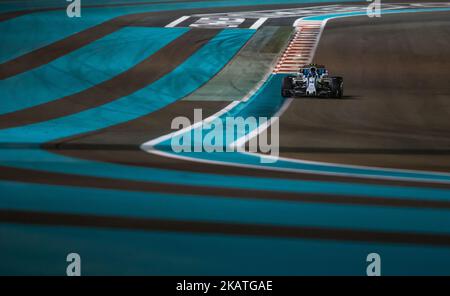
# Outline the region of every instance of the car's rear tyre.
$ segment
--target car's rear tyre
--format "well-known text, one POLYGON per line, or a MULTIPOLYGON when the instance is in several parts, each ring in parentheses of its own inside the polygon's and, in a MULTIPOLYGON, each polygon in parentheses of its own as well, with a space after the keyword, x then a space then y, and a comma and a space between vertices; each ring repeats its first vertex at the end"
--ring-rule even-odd
POLYGON ((344 94, 343 83, 343 78, 341 77, 332 77, 331 89, 332 93, 332 97, 337 98, 342 98, 343 94, 344 94))
POLYGON ((293 96, 292 95, 292 88, 293 90, 292 78, 291 76, 287 76, 283 78, 282 83, 281 93, 282 97, 286 97, 285 98, 293 96))

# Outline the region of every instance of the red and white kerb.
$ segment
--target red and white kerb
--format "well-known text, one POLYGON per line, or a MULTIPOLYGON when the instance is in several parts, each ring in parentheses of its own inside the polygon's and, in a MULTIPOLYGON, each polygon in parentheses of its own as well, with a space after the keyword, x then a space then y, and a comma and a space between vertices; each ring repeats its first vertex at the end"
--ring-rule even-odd
POLYGON ((320 21, 306 21, 300 20, 295 23, 296 30, 293 37, 288 46, 280 58, 274 70, 274 73, 293 73, 297 72, 299 68, 307 64, 311 63, 314 53, 320 38, 321 33, 323 28, 324 22, 320 21))

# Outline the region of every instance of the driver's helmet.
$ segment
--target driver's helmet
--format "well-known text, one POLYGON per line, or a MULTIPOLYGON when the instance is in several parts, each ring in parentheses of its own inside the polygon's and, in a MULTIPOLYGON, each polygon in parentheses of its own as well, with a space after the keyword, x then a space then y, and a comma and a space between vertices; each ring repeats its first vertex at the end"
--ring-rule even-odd
POLYGON ((309 76, 317 76, 317 69, 315 67, 311 67, 309 72, 309 76))

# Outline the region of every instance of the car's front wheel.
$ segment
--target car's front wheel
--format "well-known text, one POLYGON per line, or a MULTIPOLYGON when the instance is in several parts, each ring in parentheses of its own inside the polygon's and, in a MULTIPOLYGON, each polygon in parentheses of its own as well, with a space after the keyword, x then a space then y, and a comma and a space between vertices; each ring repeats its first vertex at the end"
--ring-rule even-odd
POLYGON ((293 90, 292 77, 290 76, 285 76, 282 81, 281 96, 286 98, 292 96, 292 88, 293 90))

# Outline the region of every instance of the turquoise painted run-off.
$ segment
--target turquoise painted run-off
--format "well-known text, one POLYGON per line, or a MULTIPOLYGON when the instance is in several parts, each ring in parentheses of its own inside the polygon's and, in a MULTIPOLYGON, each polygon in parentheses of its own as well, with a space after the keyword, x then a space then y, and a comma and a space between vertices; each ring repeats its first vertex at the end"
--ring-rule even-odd
MULTIPOLYGON (((49 227, 0 223, 0 274, 65 274, 67 252, 76 251, 82 255, 83 275, 96 274, 217 274, 257 275, 262 274, 365 274, 367 253, 378 252, 383 258, 383 274, 449 274, 450 248, 414 245, 264 237, 234 236, 154 231, 116 230, 70 227, 49 227)), ((11 149, 1 149, 0 165, 49 172, 168 184, 315 194, 393 198, 400 199, 450 201, 450 190, 413 187, 233 176, 130 166, 71 158, 38 149, 41 143, 101 129, 149 114, 174 102, 201 86, 219 71, 252 35, 252 30, 237 30, 223 31, 172 72, 154 83, 130 95, 93 109, 48 121, 0 131, 0 143, 3 148, 11 144, 11 149)), ((398 207, 304 203, 290 201, 158 193, 100 189, 0 181, 0 209, 111 216, 149 218, 266 225, 327 227, 361 230, 398 231, 411 233, 450 234, 450 219, 447 210, 403 208, 398 207)), ((47 20, 62 19, 64 11, 35 14, 0 23, 0 32, 15 23, 25 29, 34 19, 37 28, 42 29, 43 36, 28 36, 26 41, 20 33, 12 43, 12 49, 0 49, 0 56, 8 59, 118 15, 118 9, 83 9, 85 19, 76 20, 59 28, 47 20), (92 11, 107 11, 95 17, 92 11)), ((420 179, 444 182, 449 181, 449 175, 366 169, 281 160, 268 166, 319 172, 420 179)), ((272 116, 284 102, 279 93, 282 75, 272 76, 257 93, 245 103, 239 104, 224 116, 272 116)), ((194 3, 159 4, 119 10, 126 13, 187 7, 226 6, 258 4, 262 1, 219 1, 194 3)), ((262 166, 258 157, 236 153, 198 153, 184 155, 200 159, 262 166)), ((138 62, 134 56, 123 56, 123 60, 106 73, 87 73, 91 84, 112 76, 138 62)), ((159 44, 146 44, 145 50, 136 45, 136 57, 147 55, 183 33, 185 29, 168 30, 147 28, 157 34, 167 32, 174 33, 159 44)), ((48 65, 17 76, 32 86, 36 85, 37 73, 48 65)), ((103 54, 86 60, 86 68, 101 63, 103 54)), ((86 87, 80 82, 75 82, 72 92, 86 87)), ((46 69, 45 75, 57 76, 53 69, 46 69)), ((80 59, 84 48, 71 54, 80 59)), ((169 145, 164 143, 157 147, 167 152, 169 145)), ((14 103, 19 109, 26 105, 18 100, 14 103)), ((277 3, 294 1, 264 1, 277 3)), ((15 38, 9 34, 0 38, 15 38)))
POLYGON ((78 93, 110 79, 136 65, 187 31, 187 28, 159 28, 137 27, 127 27, 106 36, 40 67, 0 81, 0 91, 2 95, 0 102, 0 114, 12 112, 35 106, 78 93))
MULTIPOLYGON (((153 83, 134 93, 98 107, 63 117, 43 122, 8 129, 0 130, 0 144, 15 144, 22 143, 37 146, 45 142, 71 136, 104 128, 140 117, 158 110, 184 97, 201 86, 222 69, 235 54, 248 40, 253 34, 254 30, 236 29, 230 29, 222 31, 170 73, 153 83)), ((168 37, 161 40, 172 39, 187 29, 159 29, 168 32, 168 37)))

